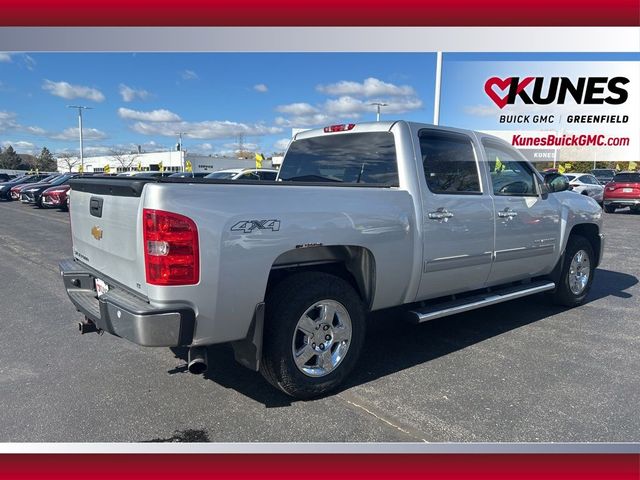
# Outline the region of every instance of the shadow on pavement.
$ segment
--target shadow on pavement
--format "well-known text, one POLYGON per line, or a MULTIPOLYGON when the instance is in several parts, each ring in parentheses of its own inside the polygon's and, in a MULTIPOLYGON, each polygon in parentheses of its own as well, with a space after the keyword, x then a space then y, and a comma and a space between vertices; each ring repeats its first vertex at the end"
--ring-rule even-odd
MULTIPOLYGON (((432 360, 548 317, 563 312, 565 308, 554 305, 542 294, 532 298, 525 298, 431 321, 420 325, 412 325, 402 319, 403 310, 399 308, 376 312, 370 315, 366 341, 358 364, 341 389, 345 390, 432 360)), ((227 345, 209 346, 209 369, 204 377, 228 388, 232 388, 269 408, 289 406, 297 401, 273 388, 257 373, 242 367, 234 361, 231 347, 227 345)), ((598 268, 588 303, 609 296, 626 299, 633 297, 626 290, 638 283, 638 279, 631 275, 598 268)), ((168 372, 189 374, 186 368, 187 348, 173 348, 174 355, 186 363, 168 372)))

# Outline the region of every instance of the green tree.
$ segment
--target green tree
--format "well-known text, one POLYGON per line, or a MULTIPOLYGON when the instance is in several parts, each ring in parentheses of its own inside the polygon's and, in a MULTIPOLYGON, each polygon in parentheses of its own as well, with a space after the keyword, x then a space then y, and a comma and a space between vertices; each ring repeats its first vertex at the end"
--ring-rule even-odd
POLYGON ((57 162, 49 150, 45 147, 43 147, 40 153, 36 158, 37 160, 36 164, 37 168, 41 171, 50 171, 54 172, 57 171, 57 162))
POLYGON ((22 163, 22 159, 20 157, 15 151, 10 144, 0 155, 0 168, 9 169, 14 170, 19 168, 22 163))

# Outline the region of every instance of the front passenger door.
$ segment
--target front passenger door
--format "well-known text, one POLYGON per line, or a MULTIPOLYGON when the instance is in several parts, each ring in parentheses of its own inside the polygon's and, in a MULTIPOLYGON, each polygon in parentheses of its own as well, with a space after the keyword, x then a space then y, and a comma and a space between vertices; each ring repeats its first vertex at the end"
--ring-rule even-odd
POLYGON ((494 260, 488 284, 490 286, 531 277, 547 273, 553 268, 555 253, 559 247, 560 221, 560 205, 553 195, 546 194, 543 197, 538 179, 530 164, 523 159, 518 152, 507 145, 485 138, 482 142, 488 167, 495 210, 495 230, 496 234, 494 260))

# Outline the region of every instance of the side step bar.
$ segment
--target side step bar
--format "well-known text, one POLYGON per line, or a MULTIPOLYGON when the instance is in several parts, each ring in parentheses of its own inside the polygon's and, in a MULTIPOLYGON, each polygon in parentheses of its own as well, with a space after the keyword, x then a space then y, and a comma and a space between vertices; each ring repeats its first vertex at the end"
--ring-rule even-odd
POLYGON ((468 311, 487 306, 554 289, 556 283, 548 281, 539 281, 523 285, 512 287, 508 287, 490 292, 486 292, 459 300, 455 300, 429 306, 419 310, 414 310, 409 312, 414 322, 420 323, 435 319, 468 311))

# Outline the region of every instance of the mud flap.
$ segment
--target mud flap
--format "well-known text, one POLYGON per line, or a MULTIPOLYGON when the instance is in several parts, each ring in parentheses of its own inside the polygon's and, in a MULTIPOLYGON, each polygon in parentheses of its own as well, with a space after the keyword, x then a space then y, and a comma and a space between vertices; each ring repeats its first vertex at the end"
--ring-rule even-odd
POLYGON ((262 352, 262 346, 264 322, 265 304, 260 302, 256 307, 253 318, 246 337, 242 340, 231 342, 233 348, 235 360, 242 365, 254 371, 259 371, 262 352))

